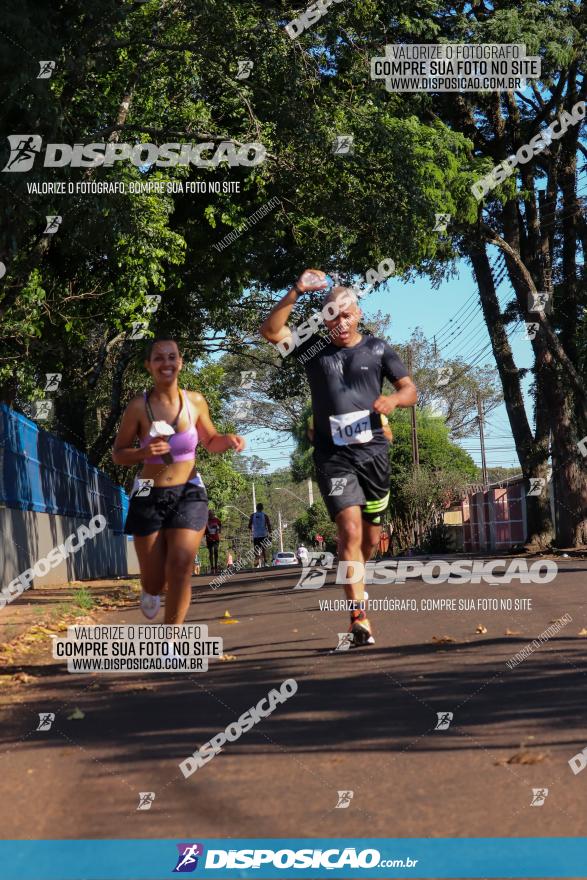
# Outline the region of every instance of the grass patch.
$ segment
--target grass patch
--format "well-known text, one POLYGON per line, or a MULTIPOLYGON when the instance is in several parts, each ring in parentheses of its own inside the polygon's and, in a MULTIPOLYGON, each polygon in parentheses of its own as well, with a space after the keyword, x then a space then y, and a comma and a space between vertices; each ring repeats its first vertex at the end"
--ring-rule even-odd
POLYGON ((83 586, 74 591, 73 596, 74 605, 86 612, 91 610, 94 607, 95 603, 87 587, 83 586))

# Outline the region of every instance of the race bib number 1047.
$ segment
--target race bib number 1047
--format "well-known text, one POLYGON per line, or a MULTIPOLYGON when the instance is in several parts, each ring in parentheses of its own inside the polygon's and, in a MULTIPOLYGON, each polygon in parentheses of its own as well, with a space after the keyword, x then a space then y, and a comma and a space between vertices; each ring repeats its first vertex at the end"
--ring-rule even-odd
POLYGON ((329 417, 332 437, 335 444, 341 446, 369 442, 373 439, 373 435, 370 424, 370 414, 368 410, 363 410, 329 417))

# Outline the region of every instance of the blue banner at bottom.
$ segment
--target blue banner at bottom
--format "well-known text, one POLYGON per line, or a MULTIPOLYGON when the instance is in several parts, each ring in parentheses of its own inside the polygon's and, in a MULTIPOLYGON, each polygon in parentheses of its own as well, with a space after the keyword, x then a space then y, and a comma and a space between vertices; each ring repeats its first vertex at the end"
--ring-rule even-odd
POLYGON ((0 861, 2 880, 162 880, 188 874, 195 878, 257 878, 271 880, 294 878, 391 878, 506 878, 585 878, 587 865, 587 838, 349 839, 182 839, 173 840, 70 840, 0 841, 0 861))

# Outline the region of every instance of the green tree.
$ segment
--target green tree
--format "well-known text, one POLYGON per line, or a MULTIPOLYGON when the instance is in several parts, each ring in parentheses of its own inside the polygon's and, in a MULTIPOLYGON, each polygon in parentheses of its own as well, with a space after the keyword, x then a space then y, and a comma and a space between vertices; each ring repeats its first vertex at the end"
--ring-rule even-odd
MULTIPOLYGON (((153 165, 46 169, 37 161, 31 173, 3 175, 9 194, 1 209, 0 257, 8 269, 0 284, 2 399, 20 406, 37 394, 45 372, 62 370, 67 393, 60 402, 55 429, 100 460, 105 457, 125 400, 128 370, 137 344, 127 338, 131 324, 142 317, 149 292, 163 297, 150 329, 170 332, 197 357, 220 350, 235 353, 255 339, 256 326, 278 292, 310 263, 339 273, 342 281, 356 279, 384 258, 393 257, 399 277, 427 276, 433 285, 453 272, 463 253, 473 267, 523 476, 545 477, 551 437, 559 543, 574 544, 587 540, 587 475, 577 442, 587 434, 584 381, 587 357, 584 270, 587 239, 578 186, 585 148, 580 125, 570 126, 564 136, 526 163, 478 206, 470 185, 587 95, 584 73, 586 21, 580 4, 566 0, 460 4, 372 0, 331 6, 327 14, 293 42, 283 30, 296 11, 289 3, 204 1, 197 7, 172 2, 69 4, 66 11, 25 1, 8 9, 2 21, 8 44, 0 62, 5 132, 38 132, 46 142, 185 142, 260 141, 267 147, 267 162, 255 168, 158 168, 153 165), (384 43, 456 42, 520 42, 542 59, 542 78, 527 93, 393 94, 369 78, 369 58, 382 54, 384 43), (241 193, 90 197, 30 196, 25 185, 31 182, 105 182, 117 179, 240 182, 241 193), (507 336, 526 321, 528 293, 551 288, 555 311, 538 319, 539 332, 532 342, 535 415, 526 412, 521 386, 523 374, 514 361, 507 336), (113 378, 108 408, 98 429, 94 394, 109 370, 113 378), (499 252, 514 296, 504 309, 496 299, 499 252), (354 135, 355 153, 342 157, 331 150, 337 134, 354 135), (57 70, 50 80, 36 80, 36 58, 55 58, 57 70), (279 206, 260 224, 242 222, 273 197, 279 206), (254 60, 253 76, 243 82, 235 77, 238 57, 254 60), (55 236, 43 233, 47 214, 63 214, 63 226, 55 236), (452 216, 447 236, 433 231, 437 212, 452 216), (244 230, 229 248, 213 247, 236 227, 244 230)), ((552 532, 547 493, 527 499, 531 532, 537 543, 548 541, 552 532)))
POLYGON ((450 441, 448 427, 442 418, 431 415, 425 411, 417 413, 417 425, 419 456, 419 468, 415 470, 412 461, 410 413, 405 410, 395 410, 392 419, 394 441, 390 448, 391 469, 389 519, 393 527, 394 546, 398 550, 423 541, 442 521, 442 514, 451 504, 458 500, 468 485, 478 479, 479 470, 469 455, 461 447, 450 441))
POLYGON ((318 533, 324 538, 325 548, 332 552, 336 552, 336 525, 331 521, 323 501, 320 498, 299 517, 294 521, 294 527, 299 540, 303 541, 307 546, 311 547, 316 546, 316 542, 315 538, 318 533))

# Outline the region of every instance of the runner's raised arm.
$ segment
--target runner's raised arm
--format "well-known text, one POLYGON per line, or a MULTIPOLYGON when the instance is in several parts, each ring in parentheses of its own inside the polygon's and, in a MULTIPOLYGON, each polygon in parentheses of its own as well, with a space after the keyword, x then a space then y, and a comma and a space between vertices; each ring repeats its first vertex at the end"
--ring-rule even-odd
POLYGON ((292 334, 287 322, 294 306, 299 296, 308 291, 322 290, 327 287, 326 275, 323 271, 315 269, 309 269, 304 271, 287 293, 274 307, 260 327, 260 333, 269 342, 276 344, 291 338, 292 334))

